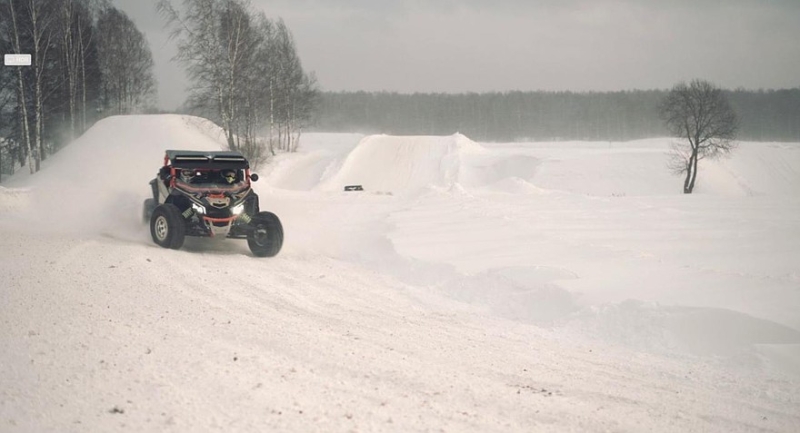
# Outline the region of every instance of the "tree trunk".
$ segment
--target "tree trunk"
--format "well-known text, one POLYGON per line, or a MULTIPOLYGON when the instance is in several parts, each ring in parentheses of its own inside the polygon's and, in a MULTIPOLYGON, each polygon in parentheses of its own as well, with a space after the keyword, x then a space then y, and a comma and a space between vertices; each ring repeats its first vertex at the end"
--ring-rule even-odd
MULTIPOLYGON (((42 36, 40 33, 40 24, 37 6, 32 1, 29 6, 32 34, 33 32, 34 63, 34 116, 35 120, 33 146, 36 150, 35 165, 35 170, 39 171, 41 165, 41 161, 46 158, 43 143, 43 126, 42 122, 43 108, 42 81, 42 75, 44 68, 44 59, 45 55, 41 54, 42 36)), ((47 47, 50 43, 45 43, 45 54, 47 47)))
MULTIPOLYGON (((34 168, 30 132, 28 120, 27 102, 25 96, 25 88, 22 67, 17 67, 18 85, 18 95, 19 99, 18 104, 20 108, 20 118, 22 138, 26 146, 29 169, 31 174, 35 173, 34 168)), ((16 53, 21 53, 21 47, 19 38, 19 34, 13 0, 8 2, 13 25, 14 49, 16 53)))
POLYGON ((43 115, 42 93, 40 80, 36 78, 35 97, 35 146, 37 150, 37 154, 35 159, 36 167, 36 171, 39 171, 41 165, 41 161, 46 158, 44 150, 43 139, 43 123, 42 119, 43 115))
POLYGON ((690 188, 689 193, 692 193, 695 187, 698 169, 698 165, 699 157, 696 153, 694 156, 693 167, 692 173, 693 173, 689 187, 690 188))
POLYGON ((82 97, 81 118, 81 125, 80 129, 82 134, 86 130, 87 126, 86 111, 86 102, 87 98, 86 85, 85 62, 85 51, 82 28, 82 23, 78 22, 78 34, 80 42, 80 65, 82 97))
POLYGON ((273 81, 274 80, 270 79, 269 89, 270 99, 270 120, 269 143, 269 148, 270 152, 273 156, 275 155, 274 140, 275 125, 274 108, 274 86, 273 81))
POLYGON ((76 110, 76 74, 76 68, 74 54, 74 45, 72 37, 72 0, 66 0, 64 4, 63 12, 64 26, 63 44, 66 66, 69 113, 69 122, 70 140, 74 140, 75 136, 76 110))
POLYGON ((687 164, 686 176, 684 184, 684 194, 691 194, 693 191, 697 174, 698 152, 697 148, 693 148, 692 153, 689 160, 687 164))
POLYGON ((229 119, 225 122, 226 126, 226 133, 228 146, 230 150, 237 150, 232 127, 232 123, 229 119))
POLYGON ((20 99, 19 103, 21 108, 20 112, 23 137, 22 137, 25 144, 28 156, 28 163, 31 174, 35 173, 35 166, 33 156, 28 118, 27 102, 25 97, 23 76, 21 67, 18 68, 18 94, 20 99))

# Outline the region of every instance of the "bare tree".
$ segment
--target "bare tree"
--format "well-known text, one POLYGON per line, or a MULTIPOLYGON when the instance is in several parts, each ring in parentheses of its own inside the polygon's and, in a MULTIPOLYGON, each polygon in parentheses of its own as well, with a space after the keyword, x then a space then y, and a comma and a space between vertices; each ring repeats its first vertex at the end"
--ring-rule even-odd
POLYGON ((79 69, 80 51, 79 44, 76 44, 73 24, 76 18, 77 0, 61 0, 60 5, 60 46, 63 64, 63 71, 65 79, 67 95, 69 120, 68 127, 70 140, 76 138, 76 122, 78 117, 77 108, 77 93, 79 69))
POLYGON ((319 105, 321 99, 316 76, 313 72, 309 74, 303 74, 302 82, 296 93, 293 105, 293 109, 295 137, 289 149, 292 152, 296 151, 299 144, 299 139, 302 132, 305 128, 309 126, 314 118, 315 111, 319 105))
POLYGON ((53 32, 52 28, 56 18, 52 12, 56 5, 52 1, 42 0, 27 0, 25 4, 33 49, 34 85, 34 115, 33 146, 35 150, 35 171, 39 171, 41 162, 47 156, 44 146, 44 95, 43 82, 47 53, 51 44, 53 32))
POLYGON ((79 43, 80 55, 81 110, 81 131, 85 131, 88 127, 89 105, 92 97, 96 98, 99 94, 100 84, 102 80, 99 62, 100 58, 98 51, 98 30, 100 14, 107 9, 112 8, 110 0, 82 0, 86 12, 77 23, 77 35, 79 43), (97 95, 90 95, 91 90, 96 90, 97 95))
POLYGON ((221 121, 229 147, 234 150, 236 146, 232 125, 235 114, 234 95, 230 88, 235 88, 238 68, 237 61, 242 53, 238 43, 238 17, 231 13, 226 14, 230 21, 223 22, 222 16, 225 6, 230 6, 235 0, 183 0, 184 12, 180 13, 169 0, 159 0, 158 10, 166 18, 168 25, 173 26, 172 37, 178 39, 178 52, 176 59, 187 65, 189 75, 193 82, 190 98, 190 103, 194 109, 208 109, 213 107, 221 121))
POLYGON ((169 0, 159 0, 158 9, 173 29, 172 35, 178 40, 178 59, 186 64, 193 86, 189 102, 191 109, 209 115, 223 127, 229 149, 240 150, 256 163, 264 159, 277 148, 286 152, 296 149, 297 137, 316 100, 316 81, 303 73, 290 32, 282 20, 276 25, 269 21, 263 13, 257 15, 251 11, 248 0, 183 0, 181 13, 169 0), (268 153, 265 141, 257 135, 268 125, 270 133, 268 153))
POLYGON ((683 190, 686 195, 692 193, 695 186, 699 160, 706 158, 717 158, 728 155, 736 146, 735 139, 739 123, 738 118, 722 90, 707 81, 696 79, 687 84, 682 82, 674 86, 659 106, 659 110, 669 132, 682 141, 673 146, 670 168, 677 173, 686 175, 683 190))
MULTIPOLYGON (((11 132, 9 126, 12 122, 12 114, 9 108, 12 106, 14 83, 13 76, 11 68, 0 68, 0 182, 2 182, 5 167, 9 160, 10 149, 11 145, 5 137, 11 132)), ((4 53, 11 52, 11 45, 7 28, 6 14, 0 15, 0 52, 4 53)))
POLYGON ((241 93, 238 98, 239 107, 236 121, 237 139, 237 147, 256 165, 265 161, 272 154, 268 148, 269 142, 260 136, 262 129, 270 115, 269 96, 269 88, 270 66, 273 62, 269 48, 272 35, 273 24, 262 12, 251 17, 248 29, 249 50, 246 67, 241 71, 241 93))
POLYGON ((272 70, 270 83, 273 117, 271 130, 277 130, 277 146, 280 150, 292 152, 296 150, 302 130, 310 121, 317 106, 319 94, 315 76, 304 72, 292 35, 282 19, 278 19, 270 46, 273 60, 270 65, 272 70))
POLYGON ((98 18, 98 46, 101 72, 103 77, 103 94, 104 104, 116 114, 127 114, 141 109, 146 102, 155 94, 155 79, 153 75, 154 64, 151 52, 144 36, 125 13, 109 6, 101 11, 98 18))

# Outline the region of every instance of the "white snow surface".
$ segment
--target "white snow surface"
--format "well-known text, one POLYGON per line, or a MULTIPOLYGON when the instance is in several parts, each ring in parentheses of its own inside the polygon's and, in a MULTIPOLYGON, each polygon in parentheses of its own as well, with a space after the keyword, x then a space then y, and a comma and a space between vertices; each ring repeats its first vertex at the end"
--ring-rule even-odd
POLYGON ((445 137, 364 136, 356 134, 305 134, 298 153, 279 155, 258 170, 261 207, 276 213, 285 225, 285 247, 275 259, 254 258, 243 241, 189 239, 180 251, 157 248, 140 219, 142 203, 166 149, 220 150, 225 145, 219 127, 197 117, 173 116, 118 116, 106 119, 51 158, 36 175, 17 174, 0 189, 0 432, 169 431, 500 431, 719 431, 799 431, 800 416, 800 143, 742 143, 731 159, 702 162, 695 195, 681 195, 682 180, 666 170, 670 138, 617 143, 476 143, 461 134, 445 137), (342 192, 349 184, 362 184, 364 192, 342 192))

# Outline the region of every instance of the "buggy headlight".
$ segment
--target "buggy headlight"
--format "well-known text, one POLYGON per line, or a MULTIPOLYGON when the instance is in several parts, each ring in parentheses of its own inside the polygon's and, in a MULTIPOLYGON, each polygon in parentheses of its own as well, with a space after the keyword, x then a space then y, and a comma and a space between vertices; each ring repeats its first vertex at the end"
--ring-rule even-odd
POLYGON ((206 213, 206 210, 204 206, 195 203, 191 205, 193 206, 192 207, 198 214, 203 215, 206 213))
POLYGON ((244 209, 244 203, 240 203, 232 208, 232 211, 233 215, 239 215, 243 213, 244 209))

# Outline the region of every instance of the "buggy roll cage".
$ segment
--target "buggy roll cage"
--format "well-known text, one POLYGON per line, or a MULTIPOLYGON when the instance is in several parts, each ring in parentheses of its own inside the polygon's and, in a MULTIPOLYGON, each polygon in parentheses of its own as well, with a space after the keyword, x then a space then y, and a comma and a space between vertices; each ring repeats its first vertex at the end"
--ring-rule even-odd
POLYGON ((185 169, 202 170, 200 171, 229 169, 238 170, 245 170, 245 175, 244 180, 249 188, 251 184, 251 176, 249 163, 245 157, 238 151, 210 151, 206 152, 200 151, 167 150, 164 157, 164 165, 162 170, 169 168, 170 178, 170 187, 174 187, 176 180, 176 170, 185 169))

